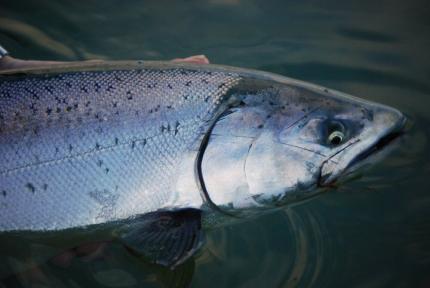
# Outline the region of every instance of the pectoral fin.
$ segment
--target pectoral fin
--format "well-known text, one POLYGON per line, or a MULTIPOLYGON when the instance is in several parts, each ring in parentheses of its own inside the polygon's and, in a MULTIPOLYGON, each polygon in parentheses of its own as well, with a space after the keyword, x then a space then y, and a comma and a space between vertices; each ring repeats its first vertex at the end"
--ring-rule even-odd
POLYGON ((162 211, 154 212, 143 215, 138 218, 133 220, 120 229, 118 235, 123 243, 127 247, 148 259, 154 263, 173 268, 182 263, 192 256, 203 245, 203 234, 201 228, 201 211, 197 209, 189 208, 173 211, 162 211))

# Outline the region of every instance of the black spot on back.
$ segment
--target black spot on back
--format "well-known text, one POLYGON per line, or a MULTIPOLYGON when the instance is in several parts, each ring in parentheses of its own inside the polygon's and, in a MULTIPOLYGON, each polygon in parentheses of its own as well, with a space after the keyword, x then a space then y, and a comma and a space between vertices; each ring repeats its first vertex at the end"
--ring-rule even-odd
POLYGON ((35 187, 32 183, 27 183, 25 186, 30 192, 35 193, 36 188, 35 187))

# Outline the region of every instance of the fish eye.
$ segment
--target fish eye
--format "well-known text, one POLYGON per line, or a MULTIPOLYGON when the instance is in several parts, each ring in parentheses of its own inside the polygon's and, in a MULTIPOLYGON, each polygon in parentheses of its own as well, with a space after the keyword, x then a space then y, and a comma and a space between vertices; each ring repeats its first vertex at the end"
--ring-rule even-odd
POLYGON ((333 120, 328 123, 327 128, 327 135, 328 135, 327 139, 327 143, 332 146, 336 146, 339 145, 344 142, 345 138, 346 138, 345 131, 345 127, 341 122, 336 120, 336 121, 333 120))
POLYGON ((344 139, 344 133, 340 131, 332 131, 328 137, 328 141, 330 145, 336 146, 342 143, 344 139))

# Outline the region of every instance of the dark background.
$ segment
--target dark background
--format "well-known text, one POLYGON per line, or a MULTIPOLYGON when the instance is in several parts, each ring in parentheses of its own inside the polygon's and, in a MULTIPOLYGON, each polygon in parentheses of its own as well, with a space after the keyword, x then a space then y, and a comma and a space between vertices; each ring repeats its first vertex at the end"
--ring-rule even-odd
MULTIPOLYGON (((242 224, 212 231, 208 235, 208 243, 196 259, 192 287, 430 287, 430 202, 428 178, 430 174, 429 140, 430 126, 430 13, 427 1, 321 1, 227 0, 171 1, 164 0, 144 1, 46 1, 0 0, 0 43, 17 58, 56 60, 113 59, 167 59, 205 53, 213 63, 255 68, 269 71, 308 81, 396 107, 408 115, 412 127, 398 149, 385 161, 377 165, 361 179, 307 203, 242 224)), ((69 268, 59 269, 45 264, 40 270, 57 287, 133 287, 157 284, 164 271, 148 271, 118 248, 112 257, 95 263, 78 259, 69 268)), ((16 270, 20 283, 30 286, 20 273, 23 261, 16 259, 8 259, 10 266, 16 270)), ((24 248, 37 254, 44 250, 30 242, 23 242, 24 248)), ((181 281, 173 277, 172 283, 180 285, 181 281)))

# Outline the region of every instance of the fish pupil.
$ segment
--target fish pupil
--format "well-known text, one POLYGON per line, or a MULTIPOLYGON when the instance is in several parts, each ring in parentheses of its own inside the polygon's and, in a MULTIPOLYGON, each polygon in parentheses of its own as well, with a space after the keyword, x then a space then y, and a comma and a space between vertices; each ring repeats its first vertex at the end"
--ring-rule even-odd
POLYGON ((342 142, 342 138, 340 136, 336 135, 337 136, 333 136, 333 138, 331 140, 331 144, 334 145, 338 145, 342 142))

